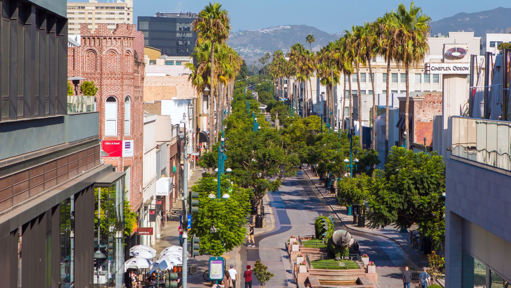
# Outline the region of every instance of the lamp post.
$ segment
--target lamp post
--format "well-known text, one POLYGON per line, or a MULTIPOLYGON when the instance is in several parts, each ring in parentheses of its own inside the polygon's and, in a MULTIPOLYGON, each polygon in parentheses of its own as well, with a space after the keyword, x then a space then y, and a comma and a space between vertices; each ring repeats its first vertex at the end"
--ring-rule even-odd
MULTIPOLYGON (((349 133, 348 136, 350 140, 350 157, 349 161, 347 158, 343 161, 346 163, 345 168, 347 171, 347 168, 350 168, 350 177, 353 177, 353 168, 358 169, 357 164, 359 161, 356 157, 353 161, 353 128, 351 128, 349 133)), ((352 214, 352 209, 351 204, 348 209, 348 216, 351 216, 352 214)))
POLYGON ((403 132, 404 138, 404 146, 405 150, 408 150, 407 143, 407 131, 405 131, 403 132))
MULTIPOLYGON (((184 172, 183 177, 183 215, 182 219, 183 223, 181 223, 181 227, 188 227, 188 221, 186 205, 187 201, 187 176, 188 170, 187 172, 188 167, 187 162, 187 144, 188 144, 186 132, 186 114, 183 114, 183 118, 180 122, 183 128, 182 132, 179 133, 179 136, 184 142, 182 146, 183 148, 184 172)), ((182 246, 183 250, 183 254, 182 259, 183 259, 182 270, 182 287, 187 288, 187 272, 188 274, 187 267, 187 229, 182 229, 186 232, 183 233, 183 242, 182 246)))
POLYGON ((256 118, 254 112, 252 112, 253 122, 253 132, 256 132, 257 131, 259 126, 256 118))

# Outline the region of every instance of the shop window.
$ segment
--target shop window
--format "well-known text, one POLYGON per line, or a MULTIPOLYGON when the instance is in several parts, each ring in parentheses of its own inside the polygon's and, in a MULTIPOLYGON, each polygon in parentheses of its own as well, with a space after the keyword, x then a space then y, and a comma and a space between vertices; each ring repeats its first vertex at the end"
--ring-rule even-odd
POLYGON ((125 110, 124 129, 124 135, 130 135, 130 128, 131 110, 131 103, 130 98, 128 95, 125 99, 125 110))
POLYGON ((116 98, 112 96, 111 96, 106 100, 105 111, 105 135, 109 136, 113 136, 117 135, 117 110, 118 104, 116 98))

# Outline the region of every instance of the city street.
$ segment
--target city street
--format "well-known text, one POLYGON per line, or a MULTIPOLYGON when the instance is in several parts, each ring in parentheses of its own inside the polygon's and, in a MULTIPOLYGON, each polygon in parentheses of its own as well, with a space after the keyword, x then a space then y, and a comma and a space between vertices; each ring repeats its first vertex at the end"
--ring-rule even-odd
MULTIPOLYGON (((331 216, 333 213, 326 201, 319 193, 303 171, 298 171, 296 176, 285 180, 279 191, 270 194, 271 204, 275 218, 275 229, 255 237, 256 248, 243 247, 241 250, 243 263, 242 267, 245 268, 247 264, 252 265, 259 258, 274 276, 264 287, 283 287, 294 286, 291 267, 284 244, 291 235, 302 236, 314 234, 314 219, 321 215, 331 216)), ((418 273, 419 265, 424 259, 415 260, 418 255, 411 255, 390 239, 352 230, 351 232, 355 239, 360 245, 361 252, 369 255, 377 266, 379 287, 402 287, 402 270, 407 264, 414 272, 414 280, 416 281, 418 273)), ((336 221, 336 229, 342 229, 341 221, 336 221)), ((256 285, 257 280, 253 280, 256 285)))

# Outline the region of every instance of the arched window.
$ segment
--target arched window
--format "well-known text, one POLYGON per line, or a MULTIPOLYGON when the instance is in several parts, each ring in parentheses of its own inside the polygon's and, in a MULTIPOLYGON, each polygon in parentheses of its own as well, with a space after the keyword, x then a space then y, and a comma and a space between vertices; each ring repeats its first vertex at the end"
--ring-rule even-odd
POLYGON ((115 97, 111 96, 107 98, 105 108, 105 135, 110 136, 118 135, 117 134, 117 101, 115 97))
POLYGON ((124 134, 126 135, 130 135, 130 128, 131 110, 131 103, 130 98, 128 95, 125 99, 125 103, 124 126, 124 134))

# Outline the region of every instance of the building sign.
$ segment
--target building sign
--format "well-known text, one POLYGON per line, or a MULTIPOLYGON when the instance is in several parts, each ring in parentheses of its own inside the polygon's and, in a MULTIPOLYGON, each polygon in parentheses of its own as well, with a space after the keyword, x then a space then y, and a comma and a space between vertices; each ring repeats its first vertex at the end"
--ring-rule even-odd
POLYGON ((156 200, 156 204, 155 206, 157 211, 162 211, 163 209, 163 200, 156 200))
POLYGON ((153 228, 151 227, 139 227, 138 230, 138 235, 153 235, 153 228))
POLYGON ((464 58, 467 54, 468 53, 467 49, 459 47, 454 47, 449 49, 445 52, 445 56, 448 58, 455 59, 460 59, 464 58))
POLYGON ((209 262, 209 279, 214 281, 217 280, 222 280, 224 277, 224 259, 221 257, 210 257, 209 262))
POLYGON ((430 63, 429 66, 429 70, 431 74, 470 74, 470 64, 446 63, 430 63))
POLYGON ((123 148, 122 147, 122 141, 120 140, 103 140, 102 143, 102 150, 108 154, 109 155, 105 157, 122 157, 123 148))
POLYGON ((156 222, 156 209, 150 209, 149 212, 149 222, 156 222))
POLYGON ((122 153, 123 157, 133 157, 134 155, 134 141, 132 140, 126 140, 124 141, 123 142, 122 149, 122 153))

